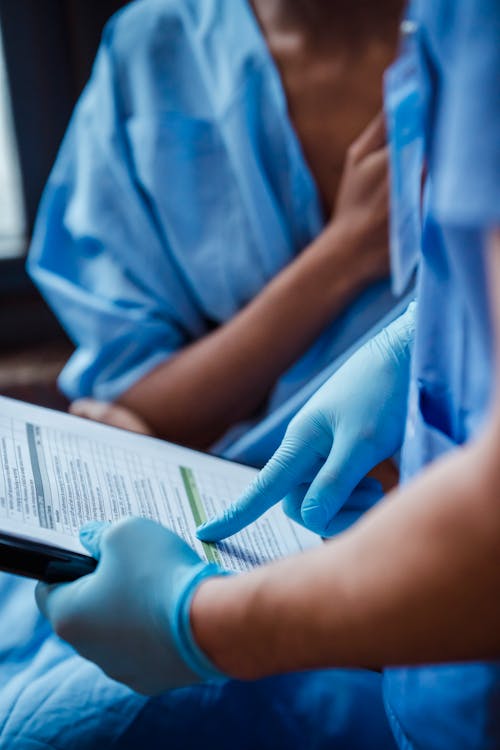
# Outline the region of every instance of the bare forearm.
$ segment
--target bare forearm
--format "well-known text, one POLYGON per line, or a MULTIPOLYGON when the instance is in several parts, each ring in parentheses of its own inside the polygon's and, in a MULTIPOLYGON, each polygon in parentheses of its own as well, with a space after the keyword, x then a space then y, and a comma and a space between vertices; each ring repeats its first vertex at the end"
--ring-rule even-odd
POLYGON ((158 367, 121 397, 118 402, 137 412, 161 437, 204 448, 216 439, 232 424, 251 415, 262 403, 275 381, 308 347, 325 327, 378 273, 369 263, 360 264, 355 245, 358 239, 355 233, 338 222, 331 225, 296 261, 286 268, 233 320, 181 352, 158 367))
POLYGON ((496 470, 488 454, 491 441, 482 440, 440 463, 403 490, 395 493, 366 516, 355 528, 319 549, 231 579, 209 580, 197 591, 192 608, 192 624, 199 644, 221 669, 234 676, 249 678, 300 669, 330 666, 356 666, 374 668, 395 664, 499 657, 500 651, 500 509, 498 499, 496 470))

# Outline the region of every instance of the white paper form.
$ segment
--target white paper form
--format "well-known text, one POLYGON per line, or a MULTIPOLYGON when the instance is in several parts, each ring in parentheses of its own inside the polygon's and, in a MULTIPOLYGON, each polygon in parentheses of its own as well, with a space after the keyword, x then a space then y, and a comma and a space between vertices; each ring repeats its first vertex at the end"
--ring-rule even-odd
POLYGON ((275 506, 256 522, 228 540, 213 545, 200 542, 195 535, 195 527, 236 499, 257 474, 255 469, 142 435, 135 434, 43 408, 0 397, 0 530, 31 540, 86 554, 78 539, 78 529, 87 520, 115 521, 126 516, 143 516, 159 522, 179 534, 205 559, 229 570, 241 571, 280 557, 322 544, 319 538, 288 519, 279 506, 275 506))

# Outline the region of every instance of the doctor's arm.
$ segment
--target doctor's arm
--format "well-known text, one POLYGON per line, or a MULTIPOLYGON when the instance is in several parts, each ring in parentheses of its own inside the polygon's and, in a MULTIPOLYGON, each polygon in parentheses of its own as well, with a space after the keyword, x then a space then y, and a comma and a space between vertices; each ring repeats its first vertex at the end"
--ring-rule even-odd
POLYGON ((315 550, 230 579, 208 579, 195 593, 191 610, 191 623, 197 644, 221 670, 238 678, 251 678, 298 669, 345 665, 378 668, 384 665, 491 658, 500 656, 500 386, 500 230, 491 237, 490 274, 497 354, 497 390, 488 423, 480 437, 439 461, 404 488, 388 496, 350 530, 315 550))
MULTIPOLYGON (((81 655, 96 662, 110 676, 148 694, 225 675, 245 679, 315 667, 350 666, 377 668, 389 665, 491 658, 500 656, 500 403, 498 393, 488 426, 480 438, 444 458, 403 489, 388 496, 346 532, 314 550, 235 576, 222 576, 216 566, 206 565, 180 538, 163 527, 144 519, 128 519, 108 528, 100 523, 82 532, 82 543, 100 560, 95 572, 71 584, 37 586, 37 602, 59 635, 72 644, 81 655)), ((500 299, 500 232, 494 238, 491 271, 494 298, 500 299)), ((500 309, 495 310, 497 347, 500 342, 500 309)))

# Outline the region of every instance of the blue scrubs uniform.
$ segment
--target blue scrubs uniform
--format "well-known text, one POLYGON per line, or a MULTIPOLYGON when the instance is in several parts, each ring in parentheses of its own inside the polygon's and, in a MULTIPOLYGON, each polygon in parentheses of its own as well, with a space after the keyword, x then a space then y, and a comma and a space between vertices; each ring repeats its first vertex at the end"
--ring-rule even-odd
MULTIPOLYGON (((486 240, 489 228, 500 225, 500 4, 494 0, 418 0, 410 7, 414 36, 405 47, 404 55, 413 55, 422 97, 421 123, 429 177, 425 199, 425 217, 418 289, 418 318, 406 433, 402 458, 403 481, 421 471, 426 464, 474 437, 484 421, 492 391, 493 360, 486 273, 486 240)), ((478 664, 387 670, 384 679, 384 693, 388 714, 401 748, 408 750, 491 750, 500 748, 500 665, 478 664)), ((389 88, 388 98, 396 93, 389 88)))
MULTIPOLYGON (((29 271, 77 346, 59 381, 70 400, 85 395, 112 401, 169 356, 231 318, 316 237, 324 225, 317 190, 290 121, 280 78, 247 0, 141 0, 113 18, 107 26, 90 81, 76 109, 42 200, 30 253, 29 271)), ((386 282, 369 288, 278 381, 259 420, 278 409, 329 366, 393 308, 395 301, 386 282)), ((289 418, 306 399, 308 392, 281 415, 276 436, 264 449, 262 429, 240 449, 232 449, 232 457, 258 464, 266 460, 277 445, 289 418)), ((221 454, 253 425, 249 422, 233 431, 216 450, 221 454)))

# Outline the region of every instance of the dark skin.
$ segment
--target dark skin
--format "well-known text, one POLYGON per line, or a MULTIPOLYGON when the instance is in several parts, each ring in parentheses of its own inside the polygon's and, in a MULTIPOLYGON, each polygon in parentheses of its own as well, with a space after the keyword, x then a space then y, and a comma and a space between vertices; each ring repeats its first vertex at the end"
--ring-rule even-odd
POLYGON ((333 210, 348 148, 382 107, 382 75, 394 56, 403 4, 400 0, 388 0, 382 3, 341 0, 253 0, 251 4, 272 56, 279 71, 287 99, 289 114, 318 187, 327 216, 333 210))
POLYGON ((141 379, 112 406, 85 399, 72 405, 74 413, 126 428, 149 433, 198 448, 206 448, 236 422, 252 416, 261 407, 277 379, 314 341, 320 333, 365 287, 388 274, 387 233, 387 155, 383 125, 378 121, 367 134, 359 135, 381 107, 381 74, 394 55, 401 5, 392 1, 374 11, 367 3, 323 2, 316 0, 253 0, 253 10, 279 71, 287 99, 290 116, 319 190, 326 217, 330 217, 322 234, 308 247, 233 319, 198 341, 191 344, 141 379), (300 297, 300 308, 293 301, 300 297))

